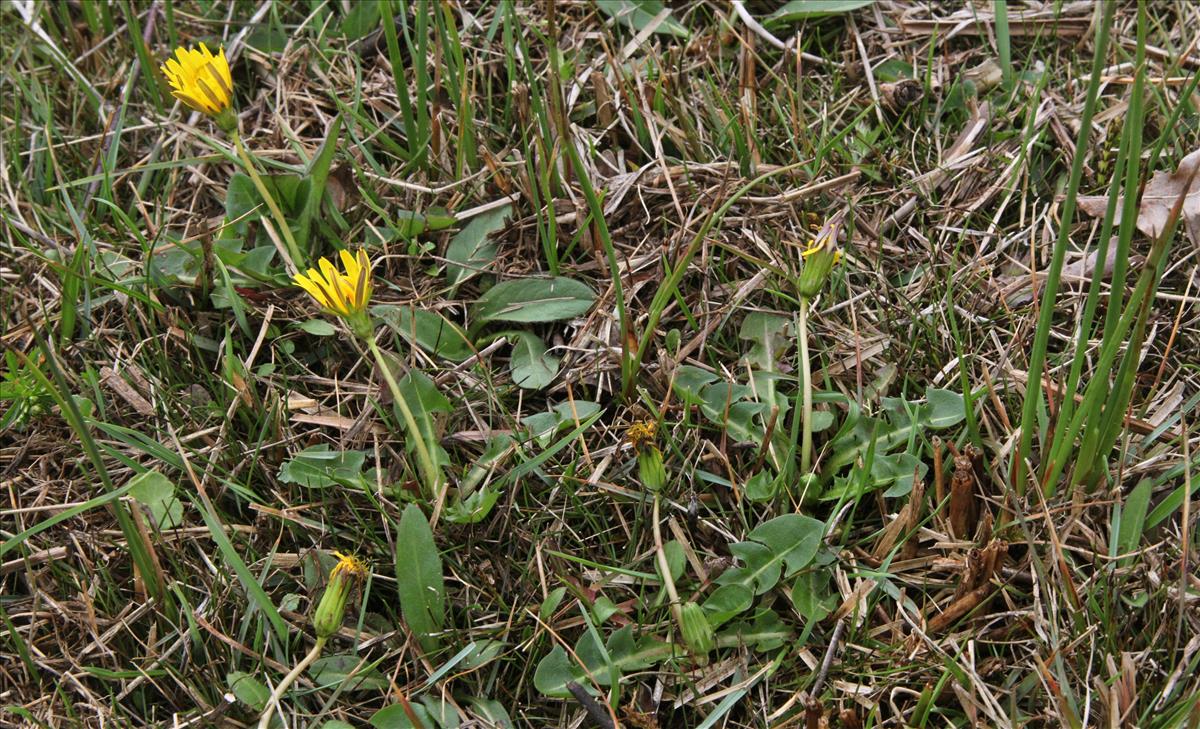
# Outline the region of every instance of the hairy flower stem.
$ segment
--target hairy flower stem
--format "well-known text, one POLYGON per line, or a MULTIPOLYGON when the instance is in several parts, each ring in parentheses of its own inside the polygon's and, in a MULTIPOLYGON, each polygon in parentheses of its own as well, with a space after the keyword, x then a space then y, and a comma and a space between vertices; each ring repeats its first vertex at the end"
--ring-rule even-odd
POLYGON ((267 729, 279 701, 288 688, 302 672, 320 656, 327 639, 318 637, 313 647, 305 656, 282 680, 276 687, 269 698, 258 725, 258 729, 267 729))
POLYGON ((811 365, 809 360, 808 339, 808 317, 810 302, 809 297, 801 297, 800 301, 798 333, 802 379, 802 439, 801 468, 802 474, 806 475, 810 472, 812 465, 812 394, 811 365))
POLYGON ((255 163, 242 141, 240 133, 234 128, 230 134, 243 165, 246 173, 249 177, 274 218, 287 247, 291 262, 298 271, 303 270, 307 260, 302 256, 289 224, 274 198, 266 187, 258 171, 255 163))
POLYGON ((402 392, 373 336, 369 336, 364 338, 380 369, 396 404, 399 408, 410 436, 414 441, 419 469, 430 495, 437 497, 439 504, 442 496, 441 474, 434 466, 430 451, 402 392))

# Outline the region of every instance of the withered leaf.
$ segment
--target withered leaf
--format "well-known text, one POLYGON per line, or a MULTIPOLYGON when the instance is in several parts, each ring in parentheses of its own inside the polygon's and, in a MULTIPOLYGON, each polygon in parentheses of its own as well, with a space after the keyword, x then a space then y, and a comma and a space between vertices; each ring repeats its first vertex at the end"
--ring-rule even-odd
MULTIPOLYGON (((1182 209, 1181 216, 1184 227, 1195 235, 1200 235, 1200 174, 1194 174, 1200 165, 1200 149, 1189 154, 1182 160, 1174 173, 1156 172, 1145 187, 1140 203, 1136 225, 1139 231, 1152 238, 1157 238, 1167 226, 1171 212, 1186 186, 1190 183, 1182 209)), ((1108 201, 1108 196, 1081 196, 1078 200, 1079 207, 1085 212, 1095 217, 1103 217, 1108 201)), ((1120 223, 1123 196, 1118 202, 1115 224, 1120 223)))

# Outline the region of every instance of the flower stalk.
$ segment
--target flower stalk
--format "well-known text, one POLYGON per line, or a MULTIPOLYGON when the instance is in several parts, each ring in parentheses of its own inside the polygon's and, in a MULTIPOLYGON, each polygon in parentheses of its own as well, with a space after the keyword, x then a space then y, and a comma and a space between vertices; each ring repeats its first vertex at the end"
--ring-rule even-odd
POLYGON ((798 331, 802 387, 802 433, 801 470, 802 474, 808 474, 812 468, 813 440, 812 417, 813 391, 808 342, 808 317, 810 305, 809 297, 801 297, 798 320, 798 331))
POLYGON ((670 603, 670 609, 678 624, 682 627, 683 620, 681 610, 681 602, 670 569, 669 562, 666 556, 661 533, 660 520, 660 494, 655 493, 653 503, 652 528, 656 551, 656 559, 670 603))
POLYGON ((827 284, 833 268, 841 258, 841 252, 838 247, 838 238, 843 216, 839 213, 826 221, 802 253, 804 261, 798 284, 800 302, 798 330, 802 383, 802 423, 801 468, 802 474, 807 477, 810 473, 813 465, 813 437, 812 418, 813 388, 808 340, 808 322, 812 299, 821 293, 827 284))
POLYGON ((441 492, 444 487, 440 470, 436 468, 422 433, 402 391, 373 336, 367 336, 365 340, 381 371, 413 441, 419 469, 430 493, 440 501, 442 496, 441 492))
POLYGON ((287 248, 287 252, 293 266, 297 270, 301 270, 305 264, 306 259, 302 254, 286 217, 265 184, 258 170, 254 160, 246 148, 236 127, 229 131, 229 135, 233 141, 244 170, 273 217, 287 248))
POLYGON ((682 602, 672 575, 662 539, 660 509, 662 491, 666 484, 666 472, 661 453, 655 442, 657 427, 655 421, 634 422, 626 431, 626 439, 632 444, 637 456, 638 473, 644 487, 653 494, 652 532, 654 540, 656 561, 669 601, 669 608, 688 650, 700 660, 705 662, 714 645, 713 629, 701 607, 693 601, 682 602))
POLYGON ((660 512, 661 494, 656 490, 653 500, 652 528, 655 546, 657 564, 669 599, 669 608, 689 651, 701 661, 707 661, 707 656, 715 647, 713 629, 701 607, 693 601, 682 602, 671 574, 669 562, 665 553, 660 524, 660 512))
POLYGON ((358 585, 367 575, 367 566, 355 556, 332 552, 339 560, 332 570, 324 593, 313 614, 311 621, 317 636, 312 648, 291 670, 275 688, 268 699, 258 725, 258 729, 268 729, 271 719, 278 707, 280 700, 290 686, 321 654, 326 643, 341 627, 349 597, 358 585))
POLYGON ((286 217, 265 184, 252 157, 243 143, 238 128, 238 117, 235 109, 231 73, 223 46, 215 56, 202 41, 197 48, 178 47, 174 56, 167 59, 159 68, 171 86, 172 95, 188 107, 209 116, 232 139, 242 166, 269 210, 284 240, 293 267, 300 271, 305 262, 286 217))
POLYGON ((421 477, 430 494, 441 501, 445 487, 441 472, 434 464, 432 452, 394 375, 375 339, 375 328, 367 309, 372 293, 371 264, 365 250, 360 249, 354 254, 343 250, 340 255, 344 273, 338 271, 329 259, 321 258, 318 264, 320 270, 313 268, 294 277, 294 283, 302 288, 329 314, 342 319, 352 334, 364 342, 375 360, 400 412, 413 444, 421 477))
POLYGON ((328 639, 318 637, 310 651, 292 669, 275 688, 268 699, 265 708, 258 724, 258 729, 268 729, 272 717, 278 708, 280 700, 290 686, 321 654, 328 639))

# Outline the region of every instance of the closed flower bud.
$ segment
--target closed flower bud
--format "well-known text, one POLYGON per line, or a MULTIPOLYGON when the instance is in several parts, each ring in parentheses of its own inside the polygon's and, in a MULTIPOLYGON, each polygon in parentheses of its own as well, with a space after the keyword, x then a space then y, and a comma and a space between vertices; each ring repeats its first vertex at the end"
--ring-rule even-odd
POLYGON ((666 482, 666 473, 661 452, 653 445, 646 445, 640 451, 637 458, 639 477, 644 487, 653 492, 661 491, 666 482))
POLYGON ((633 423, 626 431, 626 438, 631 444, 636 452, 639 478, 645 488, 654 492, 660 491, 666 483, 666 473, 661 452, 655 443, 656 432, 657 428, 654 422, 647 420, 633 423))
POLYGON ((666 341, 667 351, 673 354, 678 352, 681 342, 682 335, 679 329, 673 328, 667 332, 666 341))
POLYGON ((312 623, 318 638, 327 639, 341 628, 348 599, 360 580, 367 575, 367 566, 356 557, 334 552, 339 560, 332 571, 324 593, 313 614, 312 623))
POLYGON ((681 631, 685 643, 691 652, 700 656, 705 656, 714 649, 714 635, 713 630, 701 607, 696 602, 687 602, 682 607, 680 614, 681 631))
POLYGON ((839 214, 827 221, 802 253, 804 261, 798 284, 798 292, 802 298, 813 298, 822 291, 826 284, 833 267, 841 259, 841 253, 838 247, 838 236, 841 225, 841 215, 839 214))
POLYGON ((810 503, 821 493, 820 488, 820 478, 818 474, 814 473, 807 473, 799 476, 794 492, 802 501, 802 503, 810 503))

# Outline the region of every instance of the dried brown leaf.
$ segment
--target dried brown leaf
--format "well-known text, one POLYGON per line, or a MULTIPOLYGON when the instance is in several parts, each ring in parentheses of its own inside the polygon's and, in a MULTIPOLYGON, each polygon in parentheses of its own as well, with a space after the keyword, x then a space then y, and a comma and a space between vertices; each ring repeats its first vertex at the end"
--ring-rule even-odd
MULTIPOLYGON (((101 371, 101 381, 133 408, 140 415, 144 417, 153 417, 156 413, 155 408, 147 399, 110 367, 104 367, 101 371)), ((145 382, 144 378, 139 377, 140 381, 145 382)))
MULTIPOLYGON (((1144 189, 1140 203, 1136 225, 1139 231, 1152 238, 1158 238, 1166 228, 1172 210, 1187 185, 1182 217, 1185 227, 1194 231, 1200 230, 1200 175, 1194 175, 1200 164, 1200 148, 1185 157, 1173 174, 1162 171, 1156 172, 1144 189)), ((1095 217, 1103 217, 1108 203, 1108 196, 1081 196, 1078 200, 1079 207, 1085 212, 1095 217)), ((1115 225, 1120 223, 1123 196, 1118 201, 1115 225)))
POLYGON ((880 536, 872 553, 875 559, 882 561, 905 533, 909 533, 910 538, 905 541, 905 548, 902 552, 901 559, 910 559, 915 556, 916 548, 916 538, 915 531, 921 520, 921 514, 924 497, 924 483, 918 478, 914 477, 913 488, 907 503, 901 510, 895 519, 886 526, 880 536))

